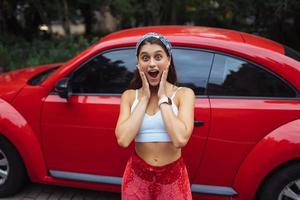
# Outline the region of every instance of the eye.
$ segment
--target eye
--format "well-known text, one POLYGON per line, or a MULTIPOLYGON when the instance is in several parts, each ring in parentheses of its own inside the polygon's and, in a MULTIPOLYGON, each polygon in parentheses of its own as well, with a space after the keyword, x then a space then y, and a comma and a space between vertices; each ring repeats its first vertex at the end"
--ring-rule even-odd
POLYGON ((155 54, 155 59, 158 60, 162 59, 162 55, 161 54, 157 54, 156 56, 155 54))
POLYGON ((145 55, 142 55, 141 57, 142 61, 148 61, 149 60, 149 56, 145 55))

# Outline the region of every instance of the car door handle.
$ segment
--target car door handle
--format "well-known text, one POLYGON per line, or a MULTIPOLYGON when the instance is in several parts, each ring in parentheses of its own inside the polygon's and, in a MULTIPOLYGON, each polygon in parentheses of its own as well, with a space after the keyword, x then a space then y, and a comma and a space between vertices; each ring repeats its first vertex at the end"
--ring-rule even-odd
POLYGON ((194 126, 198 127, 199 126, 203 126, 204 124, 204 122, 203 121, 195 120, 194 122, 194 126))

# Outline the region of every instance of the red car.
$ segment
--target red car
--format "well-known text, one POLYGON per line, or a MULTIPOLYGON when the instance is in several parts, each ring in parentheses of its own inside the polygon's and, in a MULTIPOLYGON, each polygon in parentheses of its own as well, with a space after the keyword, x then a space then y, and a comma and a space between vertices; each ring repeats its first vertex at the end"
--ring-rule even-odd
POLYGON ((20 189, 27 177, 34 182, 119 192, 122 175, 127 160, 133 149, 134 143, 127 150, 118 146, 114 131, 118 115, 121 94, 127 87, 135 69, 135 44, 142 35, 148 32, 157 32, 166 36, 174 46, 173 55, 180 85, 192 88, 196 94, 195 127, 189 142, 183 150, 183 154, 189 173, 192 191, 195 199, 227 200, 231 199, 240 200, 287 200, 300 199, 300 56, 298 52, 275 42, 256 36, 236 31, 216 28, 185 26, 158 26, 130 29, 110 34, 88 49, 66 63, 34 67, 1 74, 0 79, 0 196, 11 195, 20 189))

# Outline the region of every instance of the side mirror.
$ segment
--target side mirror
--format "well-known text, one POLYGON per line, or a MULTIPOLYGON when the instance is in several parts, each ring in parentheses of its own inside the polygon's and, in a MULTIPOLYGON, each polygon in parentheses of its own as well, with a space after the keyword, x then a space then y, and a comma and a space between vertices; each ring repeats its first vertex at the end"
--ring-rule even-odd
POLYGON ((60 97, 68 99, 69 95, 69 78, 63 78, 58 81, 57 82, 55 86, 55 90, 54 91, 58 93, 60 97))

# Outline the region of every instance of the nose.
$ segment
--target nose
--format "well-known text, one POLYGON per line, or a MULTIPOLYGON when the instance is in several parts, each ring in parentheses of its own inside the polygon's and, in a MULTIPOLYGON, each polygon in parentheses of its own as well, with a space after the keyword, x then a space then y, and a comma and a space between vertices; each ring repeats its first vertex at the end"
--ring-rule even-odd
POLYGON ((156 66, 156 63, 154 58, 151 58, 150 61, 150 67, 152 67, 156 66))

